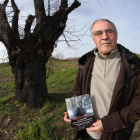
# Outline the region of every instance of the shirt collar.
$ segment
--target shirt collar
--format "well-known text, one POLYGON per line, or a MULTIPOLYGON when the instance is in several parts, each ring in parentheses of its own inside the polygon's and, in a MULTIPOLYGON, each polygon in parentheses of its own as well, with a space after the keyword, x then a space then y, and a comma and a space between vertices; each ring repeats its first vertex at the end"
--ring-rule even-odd
POLYGON ((104 57, 103 55, 99 53, 97 48, 94 49, 94 52, 95 56, 102 59, 110 59, 116 56, 119 52, 119 51, 117 47, 117 45, 115 49, 115 50, 112 51, 107 58, 104 57))

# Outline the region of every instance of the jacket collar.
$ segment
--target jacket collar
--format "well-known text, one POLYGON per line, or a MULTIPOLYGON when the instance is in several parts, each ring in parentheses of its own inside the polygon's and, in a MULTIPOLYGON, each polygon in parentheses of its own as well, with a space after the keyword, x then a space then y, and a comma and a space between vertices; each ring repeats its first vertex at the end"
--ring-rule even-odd
POLYGON ((134 53, 133 53, 124 47, 120 44, 117 44, 119 50, 123 58, 125 65, 126 69, 134 69, 132 70, 136 69, 140 69, 140 58, 134 53))
MULTIPOLYGON (((126 70, 127 69, 140 69, 140 58, 134 53, 133 53, 126 48, 120 44, 117 44, 118 50, 120 51, 121 55, 122 56, 125 63, 126 70)), ((87 59, 91 56, 95 57, 95 55, 93 51, 93 50, 83 55, 78 61, 80 65, 84 65, 85 64, 87 59)))

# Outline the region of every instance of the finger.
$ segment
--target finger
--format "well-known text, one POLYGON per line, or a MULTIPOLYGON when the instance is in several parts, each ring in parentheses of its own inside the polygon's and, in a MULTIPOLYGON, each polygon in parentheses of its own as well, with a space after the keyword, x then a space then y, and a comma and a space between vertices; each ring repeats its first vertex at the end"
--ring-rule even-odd
POLYGON ((101 124, 101 121, 100 120, 94 123, 93 122, 93 126, 97 126, 101 124))
POLYGON ((102 132, 103 129, 101 125, 98 125, 98 126, 86 128, 87 131, 96 132, 102 132))
POLYGON ((97 126, 101 124, 99 123, 93 123, 93 126, 97 126))
POLYGON ((69 119, 68 112, 63 113, 65 114, 64 119, 65 122, 71 123, 71 120, 69 119))
POLYGON ((68 115, 68 112, 64 112, 65 115, 68 115))
POLYGON ((64 118, 70 119, 69 118, 68 112, 64 112, 65 116, 64 114, 64 118))
POLYGON ((70 123, 71 123, 71 121, 68 117, 68 116, 65 115, 64 117, 64 121, 70 123))
POLYGON ((94 127, 89 127, 85 129, 88 131, 94 132, 93 131, 95 130, 94 127))

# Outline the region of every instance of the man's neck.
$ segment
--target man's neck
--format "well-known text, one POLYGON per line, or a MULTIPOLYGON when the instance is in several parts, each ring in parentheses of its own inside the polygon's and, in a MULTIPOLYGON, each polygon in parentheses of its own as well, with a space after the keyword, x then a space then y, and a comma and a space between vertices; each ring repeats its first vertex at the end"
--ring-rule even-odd
POLYGON ((97 47, 94 51, 94 53, 98 55, 100 57, 105 59, 110 58, 112 58, 115 54, 116 56, 116 54, 118 51, 117 46, 114 50, 107 54, 103 54, 99 52, 98 51, 97 47))

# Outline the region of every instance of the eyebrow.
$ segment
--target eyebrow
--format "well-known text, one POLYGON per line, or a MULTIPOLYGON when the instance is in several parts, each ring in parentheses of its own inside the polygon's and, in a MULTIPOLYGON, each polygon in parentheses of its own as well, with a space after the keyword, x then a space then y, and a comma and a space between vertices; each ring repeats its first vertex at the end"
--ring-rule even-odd
POLYGON ((104 30, 98 30, 91 33, 93 33, 103 31, 108 30, 108 29, 112 30, 114 29, 108 28, 104 30))

